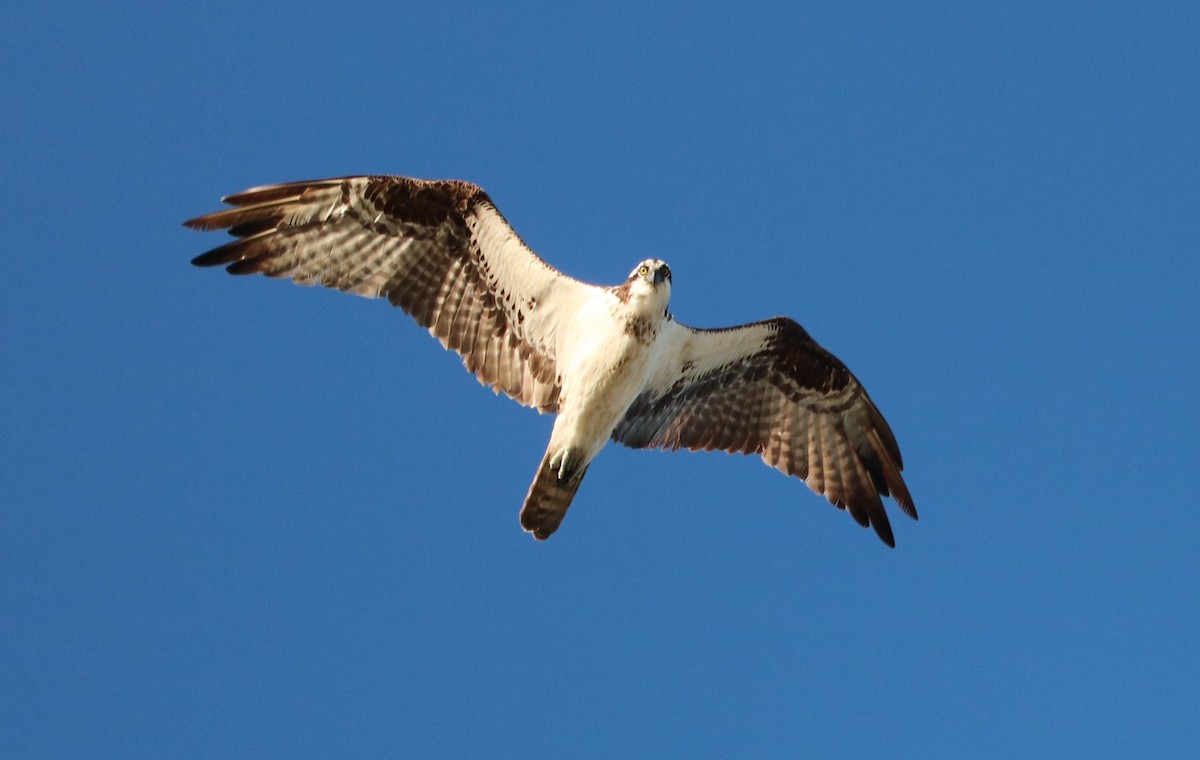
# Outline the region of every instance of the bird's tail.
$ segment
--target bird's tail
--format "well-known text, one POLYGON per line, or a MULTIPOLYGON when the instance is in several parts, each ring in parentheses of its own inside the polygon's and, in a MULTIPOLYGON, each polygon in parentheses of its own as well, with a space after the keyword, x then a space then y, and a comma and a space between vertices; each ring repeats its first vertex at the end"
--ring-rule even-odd
POLYGON ((559 478, 559 468, 551 465, 551 452, 547 451, 527 495, 520 514, 520 519, 523 529, 533 534, 536 539, 545 540, 558 529, 576 493, 587 470, 586 464, 571 473, 565 478, 559 478))

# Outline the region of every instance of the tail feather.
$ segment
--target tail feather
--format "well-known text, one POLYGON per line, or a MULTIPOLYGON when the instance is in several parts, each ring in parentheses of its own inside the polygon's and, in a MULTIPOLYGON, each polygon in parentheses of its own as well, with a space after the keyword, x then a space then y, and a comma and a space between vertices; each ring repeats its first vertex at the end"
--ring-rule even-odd
POLYGON ((579 469, 566 479, 560 479, 557 470, 549 465, 551 456, 549 450, 544 456, 524 503, 520 515, 521 527, 539 540, 545 540, 558 529, 579 487, 587 469, 586 465, 579 469))

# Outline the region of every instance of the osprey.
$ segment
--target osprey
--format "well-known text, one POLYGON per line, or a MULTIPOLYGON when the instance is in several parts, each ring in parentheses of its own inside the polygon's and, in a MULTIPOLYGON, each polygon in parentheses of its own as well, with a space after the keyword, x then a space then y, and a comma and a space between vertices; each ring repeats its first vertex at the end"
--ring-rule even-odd
POLYGON ((671 269, 658 258, 640 262, 621 285, 600 288, 568 277, 543 261, 519 237, 480 187, 463 181, 431 181, 395 176, 359 176, 256 187, 222 199, 233 207, 192 219, 184 225, 197 230, 227 229, 237 239, 193 259, 196 266, 225 265, 230 274, 261 274, 388 300, 406 312, 463 361, 480 382, 526 406, 557 415, 547 448, 519 515, 522 527, 540 540, 557 530, 592 461, 610 439, 634 448, 714 450, 760 455, 769 466, 799 478, 893 547, 894 537, 880 496, 892 496, 904 513, 915 519, 916 509, 901 475, 902 457, 889 426, 854 375, 791 319, 780 317, 723 329, 696 329, 680 324, 670 314, 671 269))

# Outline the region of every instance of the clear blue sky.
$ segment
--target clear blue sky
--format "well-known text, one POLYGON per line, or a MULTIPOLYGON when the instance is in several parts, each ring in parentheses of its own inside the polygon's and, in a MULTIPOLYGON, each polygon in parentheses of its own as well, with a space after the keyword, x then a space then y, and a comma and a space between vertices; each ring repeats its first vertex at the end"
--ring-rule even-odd
POLYGON ((1200 189, 1200 13, 1194 3, 608 3, 588 9, 559 4, 345 3, 17 4, 0 20, 0 162, 5 286, 0 301, 0 755, 7 757, 1084 757, 1189 757, 1200 741, 1197 463, 1200 189), (674 314, 689 325, 718 326, 787 313, 848 364, 868 387, 900 438, 921 522, 892 513, 899 548, 890 550, 820 498, 748 457, 604 450, 559 534, 540 545, 520 531, 516 517, 552 422, 483 389, 423 331, 385 303, 190 267, 188 260, 220 240, 179 226, 229 193, 255 184, 363 172, 469 179, 483 185, 529 243, 555 266, 590 282, 618 282, 640 258, 664 257, 674 269, 674 314))

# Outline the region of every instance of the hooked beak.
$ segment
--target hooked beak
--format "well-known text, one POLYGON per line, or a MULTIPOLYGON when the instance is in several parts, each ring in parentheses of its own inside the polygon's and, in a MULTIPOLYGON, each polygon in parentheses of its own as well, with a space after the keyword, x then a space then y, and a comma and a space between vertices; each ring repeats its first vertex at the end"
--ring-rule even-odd
POLYGON ((670 279, 670 271, 664 264, 654 270, 653 278, 653 282, 656 286, 660 284, 664 281, 670 279))

